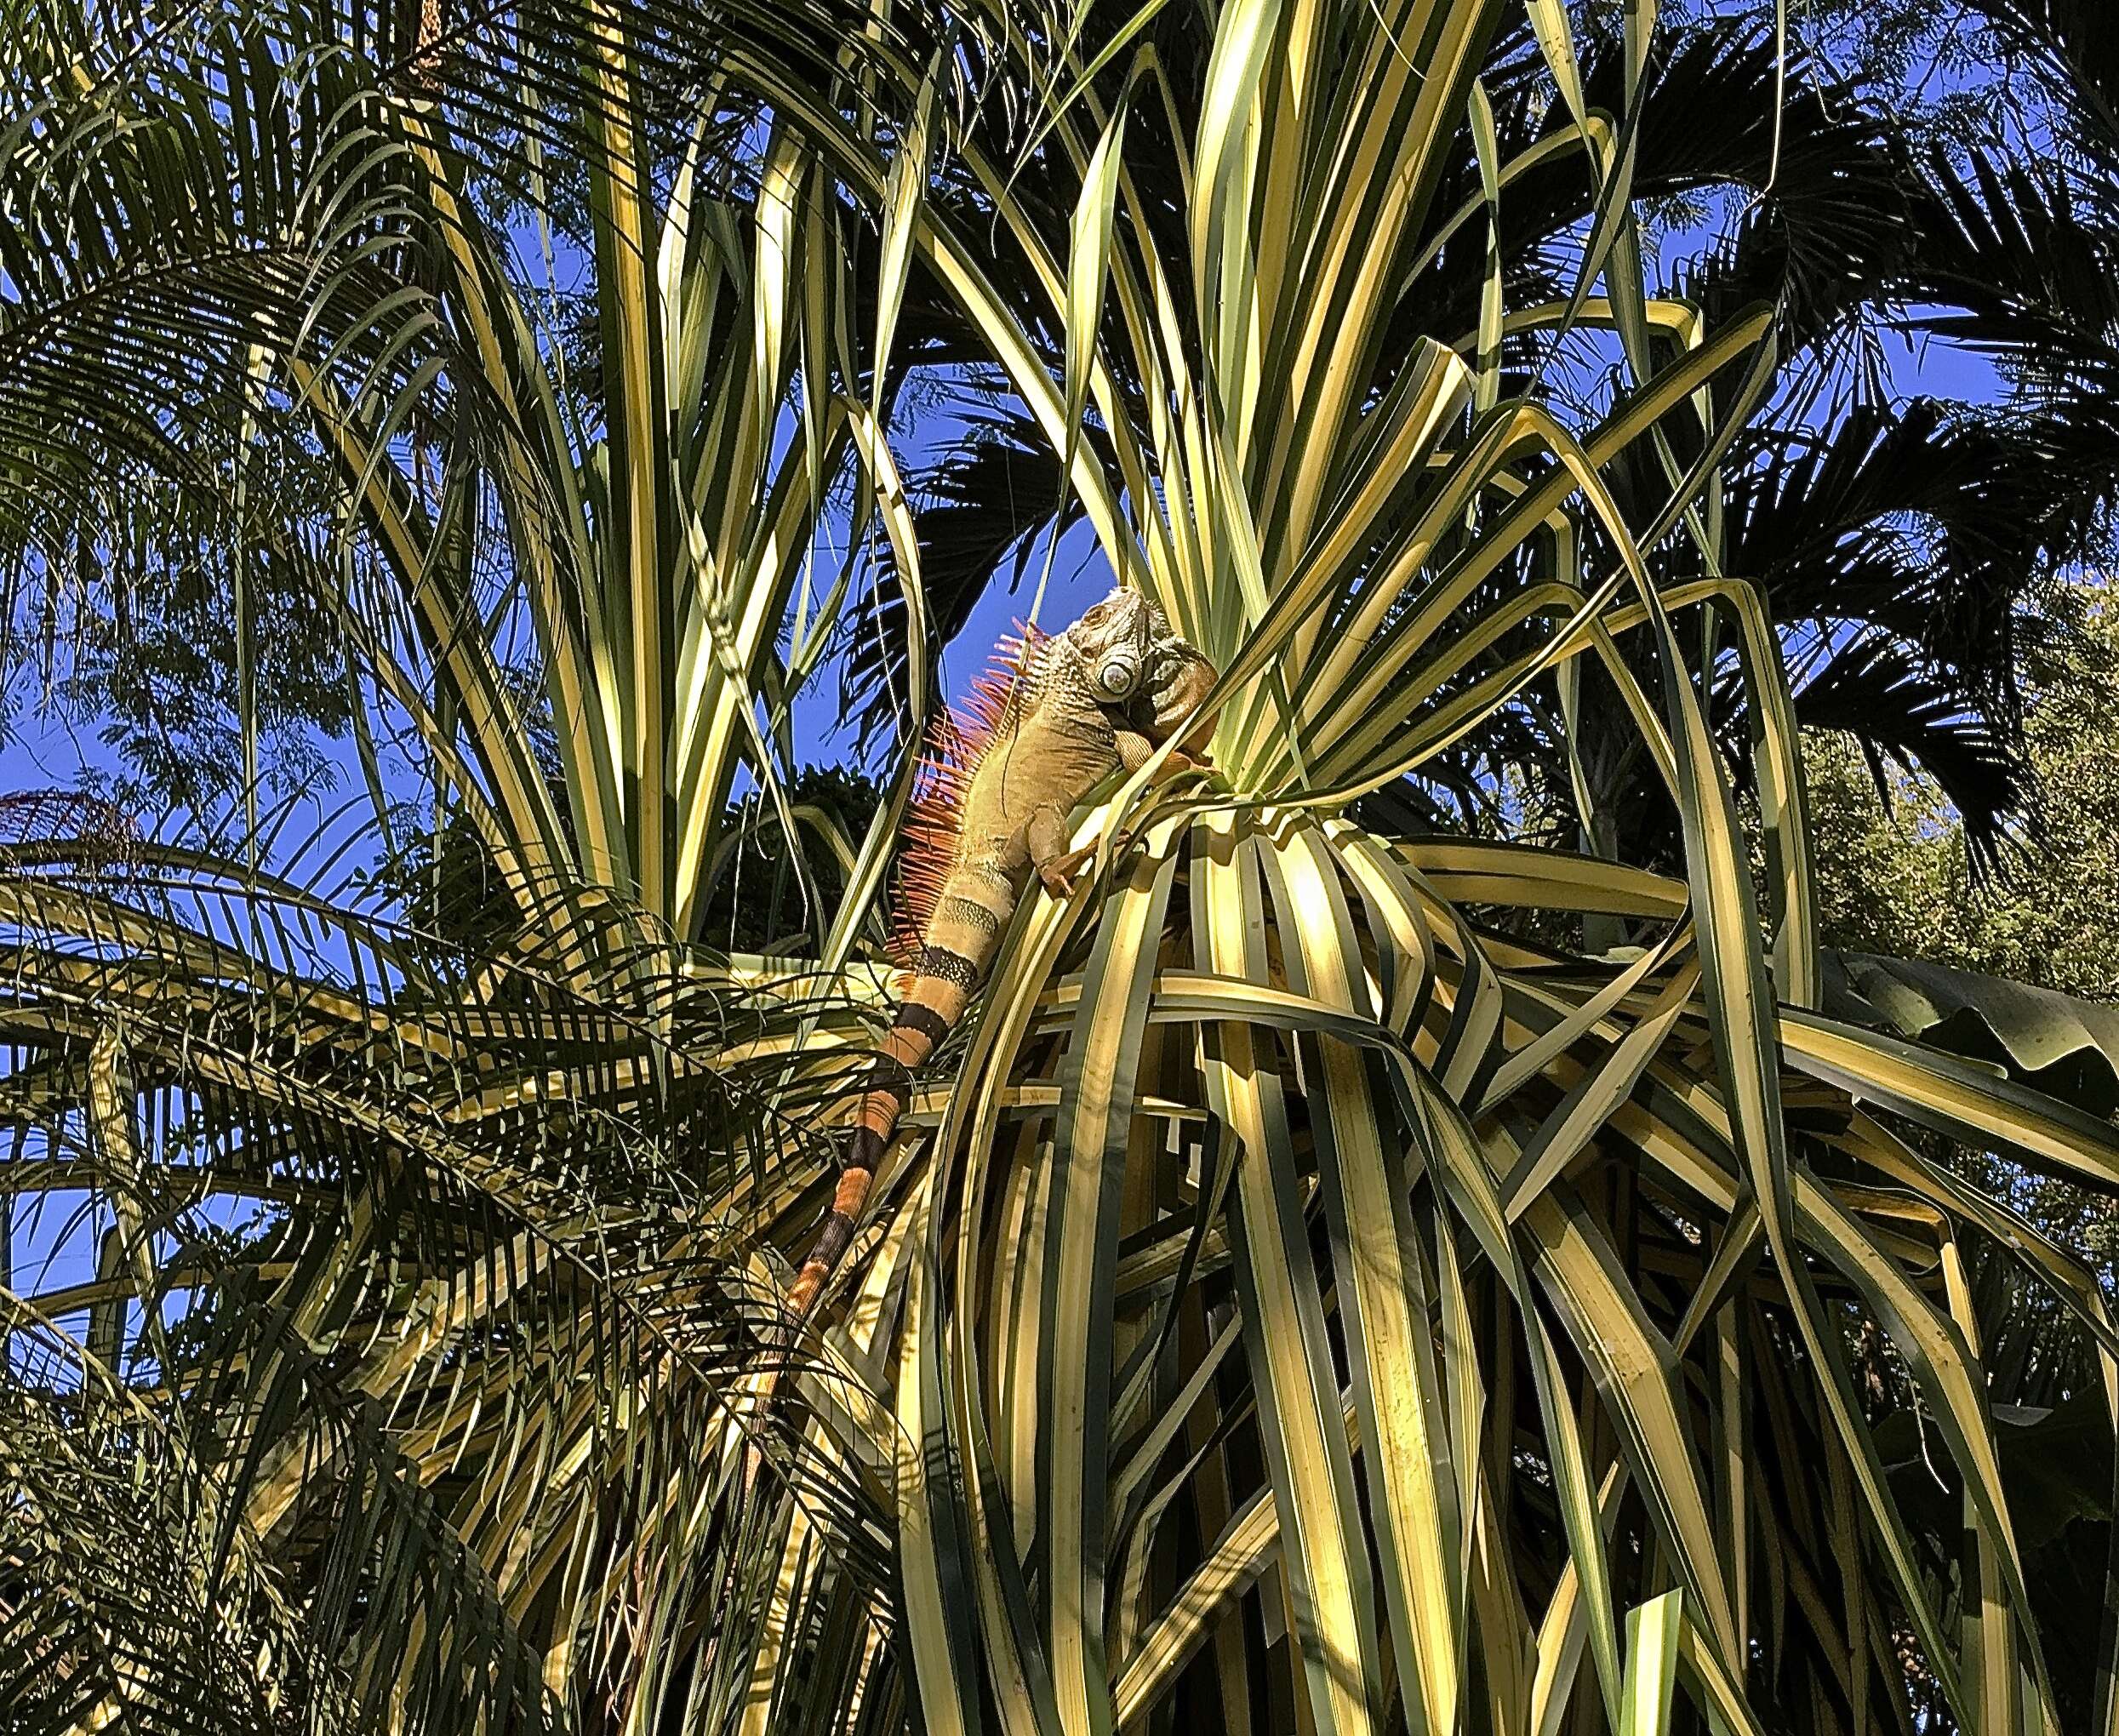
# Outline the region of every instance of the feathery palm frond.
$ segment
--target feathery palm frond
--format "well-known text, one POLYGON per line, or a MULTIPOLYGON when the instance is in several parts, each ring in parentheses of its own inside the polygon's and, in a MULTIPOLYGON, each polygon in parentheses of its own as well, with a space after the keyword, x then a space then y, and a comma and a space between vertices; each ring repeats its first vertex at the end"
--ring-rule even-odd
POLYGON ((808 1174, 787 1091, 770 1107, 761 1088, 784 1071, 755 1004, 686 979, 648 921, 611 903, 552 905, 545 961, 593 949, 599 975, 564 983, 535 956, 483 959, 350 908, 344 889, 231 880, 207 857, 145 840, 125 849, 49 844, 14 855, 0 885, 7 928, 8 1115, 19 1131, 3 1180, 18 1220, 76 1196, 92 1203, 45 1238, 50 1265, 89 1242, 89 1276, 34 1281, 9 1301, 18 1353, 87 1315, 71 1354, 10 1361, 7 1450, 30 1481, 8 1512, 8 1704, 157 1728, 265 1727, 289 1715, 449 1730, 496 1715, 539 1728, 687 1699, 734 1706, 749 1689, 739 1642, 751 1623, 780 1622, 789 1647, 856 1647, 889 1620, 878 1511, 848 1466, 842 1422, 761 1409, 762 1374, 784 1352, 748 1217, 808 1174), (781 1470, 827 1568, 791 1607, 754 1606, 740 1485, 753 1442, 781 1470))

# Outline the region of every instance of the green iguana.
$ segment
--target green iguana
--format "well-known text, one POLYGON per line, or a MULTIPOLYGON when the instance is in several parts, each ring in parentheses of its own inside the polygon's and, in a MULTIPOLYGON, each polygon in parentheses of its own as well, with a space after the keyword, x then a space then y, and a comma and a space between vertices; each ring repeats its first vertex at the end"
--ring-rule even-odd
MULTIPOLYGON (((933 1054, 978 989, 1032 871, 1055 897, 1066 897, 1094 848, 1068 849, 1070 813, 1112 773, 1134 771, 1185 724, 1217 679, 1214 665, 1174 632, 1160 608, 1140 593, 1118 589, 1057 637, 1027 634, 1020 649, 978 686, 966 714, 941 730, 928 786, 908 827, 911 844, 901 868, 898 930, 912 971, 843 1152, 834 1202, 786 1298, 796 1316, 805 1316, 848 1246, 917 1069, 933 1054)), ((1164 765, 1173 772, 1203 763, 1203 722, 1172 746, 1164 765)))

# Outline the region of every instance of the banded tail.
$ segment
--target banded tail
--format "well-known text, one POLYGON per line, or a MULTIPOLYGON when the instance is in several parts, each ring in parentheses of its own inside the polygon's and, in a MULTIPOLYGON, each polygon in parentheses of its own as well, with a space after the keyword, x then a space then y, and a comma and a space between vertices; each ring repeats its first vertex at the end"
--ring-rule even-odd
POLYGON ((879 1166, 911 1092, 915 1071, 928 1061, 961 1016, 984 974, 985 961, 930 944, 921 951, 911 984, 874 1063, 874 1082, 862 1095, 851 1135, 843 1151, 832 1206, 815 1233, 809 1253, 787 1293, 787 1304, 797 1316, 805 1316, 850 1245, 879 1166))

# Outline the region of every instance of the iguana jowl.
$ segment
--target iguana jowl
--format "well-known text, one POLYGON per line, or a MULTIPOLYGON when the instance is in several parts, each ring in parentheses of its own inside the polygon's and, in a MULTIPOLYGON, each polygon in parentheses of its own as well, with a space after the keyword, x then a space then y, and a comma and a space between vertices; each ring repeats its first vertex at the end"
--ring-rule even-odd
MULTIPOLYGON (((1057 896, 1066 896, 1090 849, 1069 850, 1068 816, 1113 772, 1136 770, 1189 719, 1215 681, 1214 665, 1174 632, 1158 606, 1140 593, 1117 589, 1059 636, 1029 637, 1013 671, 983 690, 983 713, 952 732, 956 749, 944 754, 938 793, 911 828, 915 846, 901 874, 909 908, 900 911, 901 930, 917 926, 911 977, 859 1107, 834 1200, 787 1298, 794 1313, 805 1314, 851 1242, 879 1162, 891 1139, 917 1069, 932 1055, 977 990, 1032 871, 1057 896)), ((1171 749, 1164 765, 1175 771, 1197 763, 1203 723, 1171 749)))

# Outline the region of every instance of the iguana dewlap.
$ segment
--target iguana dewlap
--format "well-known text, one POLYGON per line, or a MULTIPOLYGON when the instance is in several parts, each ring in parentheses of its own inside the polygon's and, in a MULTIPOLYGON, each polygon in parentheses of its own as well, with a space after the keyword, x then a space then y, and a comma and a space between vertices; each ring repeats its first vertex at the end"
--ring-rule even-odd
MULTIPOLYGON (((1111 774, 1136 770, 1186 722, 1217 678, 1214 665, 1174 632, 1157 605, 1138 593, 1117 589, 1055 637, 1030 637, 1012 671, 984 688, 979 715, 948 731, 934 791, 911 826, 913 845, 901 877, 917 932, 910 984, 882 1046, 843 1154, 835 1199, 787 1298, 795 1313, 805 1313, 851 1242, 879 1162, 891 1139, 917 1071, 935 1051, 983 980, 1000 939, 1033 872, 1057 896, 1065 896, 1089 851, 1068 849, 1070 814, 1111 774)), ((1201 723, 1171 749, 1164 765, 1179 771, 1193 763, 1208 726, 1201 723)))

